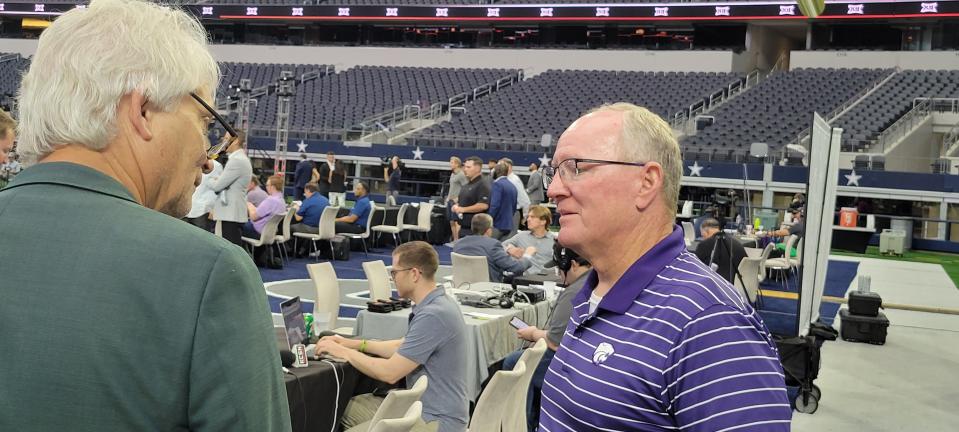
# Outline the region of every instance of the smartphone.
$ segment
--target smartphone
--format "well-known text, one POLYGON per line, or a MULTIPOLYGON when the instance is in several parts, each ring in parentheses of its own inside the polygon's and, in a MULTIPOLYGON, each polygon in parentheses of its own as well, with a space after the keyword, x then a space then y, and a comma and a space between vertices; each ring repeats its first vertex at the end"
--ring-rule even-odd
POLYGON ((524 328, 529 327, 529 325, 519 318, 514 316, 510 321, 509 324, 518 330, 524 328))

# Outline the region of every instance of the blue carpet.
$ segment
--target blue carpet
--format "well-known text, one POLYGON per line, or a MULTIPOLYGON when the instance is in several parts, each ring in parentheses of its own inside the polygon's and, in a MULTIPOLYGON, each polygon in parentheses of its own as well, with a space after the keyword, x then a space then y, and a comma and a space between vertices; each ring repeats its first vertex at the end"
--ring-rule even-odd
MULTIPOLYGON (((798 312, 798 301, 794 300, 769 297, 763 297, 763 304, 759 311, 771 333, 781 335, 797 335, 796 323, 796 316, 798 312)), ((829 260, 828 263, 824 296, 845 297, 847 290, 857 273, 859 263, 853 262, 829 260)), ((798 279, 790 276, 787 280, 786 288, 779 282, 773 279, 768 279, 761 284, 761 289, 779 291, 798 292, 798 279)), ((823 302, 820 308, 820 316, 822 321, 828 325, 832 325, 840 308, 839 304, 823 302)))
MULTIPOLYGON (((351 251, 350 260, 346 261, 332 261, 334 269, 339 279, 366 279, 362 266, 362 262, 381 260, 387 265, 391 265, 392 261, 391 253, 393 246, 379 247, 370 251, 368 257, 361 251, 351 251)), ((309 279, 309 275, 305 265, 317 262, 315 258, 301 258, 286 262, 283 269, 275 269, 259 268, 263 282, 269 282, 296 279, 309 279)), ((443 245, 434 245, 439 255, 440 265, 450 265, 451 261, 450 256, 451 248, 443 245)))

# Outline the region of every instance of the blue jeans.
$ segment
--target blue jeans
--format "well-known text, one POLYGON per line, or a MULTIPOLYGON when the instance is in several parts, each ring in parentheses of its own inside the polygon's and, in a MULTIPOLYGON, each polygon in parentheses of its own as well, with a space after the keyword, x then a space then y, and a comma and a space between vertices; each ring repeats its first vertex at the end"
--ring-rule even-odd
MULTIPOLYGON (((553 350, 547 348, 532 377, 527 397, 527 423, 529 432, 533 432, 537 430, 539 422, 540 404, 540 397, 545 376, 551 362, 555 354, 553 350)), ((512 370, 518 361, 524 350, 519 350, 511 353, 503 360, 503 370, 512 370)))

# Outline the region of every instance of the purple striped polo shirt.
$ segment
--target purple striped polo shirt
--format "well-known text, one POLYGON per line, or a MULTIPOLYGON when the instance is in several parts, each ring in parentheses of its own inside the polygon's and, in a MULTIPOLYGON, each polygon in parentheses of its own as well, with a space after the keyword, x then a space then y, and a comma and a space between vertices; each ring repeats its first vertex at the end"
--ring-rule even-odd
POLYGON ((782 370, 772 338, 756 311, 740 297, 732 286, 686 250, 681 229, 675 226, 673 232, 633 264, 602 299, 594 315, 589 315, 589 297, 597 282, 596 272, 590 274, 583 289, 573 301, 573 312, 561 345, 549 367, 542 390, 540 431, 656 431, 671 430, 700 431, 789 430, 791 417, 782 370))

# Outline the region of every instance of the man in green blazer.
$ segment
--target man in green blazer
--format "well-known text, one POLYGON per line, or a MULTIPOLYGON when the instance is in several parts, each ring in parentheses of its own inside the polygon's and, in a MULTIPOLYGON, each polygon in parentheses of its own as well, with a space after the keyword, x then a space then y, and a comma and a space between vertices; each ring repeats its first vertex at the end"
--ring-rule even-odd
POLYGON ((220 72, 206 45, 206 34, 195 19, 177 9, 136 0, 96 0, 86 9, 75 9, 62 15, 43 33, 20 92, 19 151, 31 165, 0 196, 0 431, 289 431, 289 412, 269 309, 260 276, 244 250, 180 220, 187 210, 211 148, 206 134, 213 115, 203 104, 212 106, 220 72))

